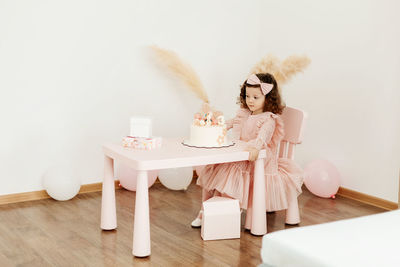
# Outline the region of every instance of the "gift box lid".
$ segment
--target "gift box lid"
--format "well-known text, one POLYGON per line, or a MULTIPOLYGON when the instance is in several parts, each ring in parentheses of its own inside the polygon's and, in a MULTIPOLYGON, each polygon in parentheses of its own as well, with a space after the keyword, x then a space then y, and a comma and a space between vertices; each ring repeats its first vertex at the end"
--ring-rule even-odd
POLYGON ((237 199, 233 199, 229 198, 221 197, 216 196, 203 202, 203 207, 204 211, 203 211, 206 216, 209 215, 219 214, 240 213, 240 209, 239 202, 237 199))
POLYGON ((136 117, 131 117, 130 119, 130 123, 133 124, 151 124, 152 120, 150 117, 138 117, 134 116, 136 117))

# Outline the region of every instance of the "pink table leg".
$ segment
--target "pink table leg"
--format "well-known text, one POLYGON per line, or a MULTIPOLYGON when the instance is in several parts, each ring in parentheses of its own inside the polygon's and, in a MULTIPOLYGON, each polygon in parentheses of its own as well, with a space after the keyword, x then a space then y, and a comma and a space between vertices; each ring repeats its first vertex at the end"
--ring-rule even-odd
POLYGON ((132 255, 139 257, 145 257, 151 254, 150 232, 149 213, 148 185, 148 175, 147 171, 138 171, 137 176, 136 198, 135 205, 134 230, 133 228, 133 246, 132 255))
POLYGON ((114 173, 113 166, 113 159, 107 156, 104 156, 104 173, 102 189, 102 196, 101 219, 101 228, 105 230, 112 230, 117 228, 116 208, 115 197, 114 173))
POLYGON ((253 190, 250 190, 248 202, 248 206, 246 212, 245 223, 244 228, 248 230, 251 230, 252 224, 252 217, 253 211, 252 213, 253 192, 254 188, 253 186, 253 190))
POLYGON ((253 196, 252 210, 251 212, 252 216, 251 225, 252 223, 251 229, 251 233, 255 235, 263 235, 267 233, 267 223, 266 214, 265 191, 265 187, 264 164, 264 159, 258 159, 255 163, 254 177, 253 196))

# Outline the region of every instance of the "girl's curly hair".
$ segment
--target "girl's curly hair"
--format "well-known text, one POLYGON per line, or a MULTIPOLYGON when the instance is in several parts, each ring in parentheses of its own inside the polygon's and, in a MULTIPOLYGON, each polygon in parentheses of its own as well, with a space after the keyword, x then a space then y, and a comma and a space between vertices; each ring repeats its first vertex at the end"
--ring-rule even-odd
MULTIPOLYGON (((263 111, 266 112, 271 112, 275 114, 281 114, 285 106, 282 102, 282 100, 279 92, 277 83, 273 75, 266 73, 259 73, 255 75, 260 79, 261 82, 266 83, 273 84, 273 88, 265 97, 265 103, 263 111)), ((238 104, 243 108, 249 109, 246 103, 246 87, 261 87, 258 85, 253 85, 247 84, 247 79, 241 87, 240 91, 240 95, 238 98, 238 104)))

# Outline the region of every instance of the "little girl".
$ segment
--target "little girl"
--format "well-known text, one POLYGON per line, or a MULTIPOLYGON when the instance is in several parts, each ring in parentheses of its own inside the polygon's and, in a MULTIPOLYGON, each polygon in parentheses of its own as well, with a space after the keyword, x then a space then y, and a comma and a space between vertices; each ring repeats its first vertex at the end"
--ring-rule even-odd
MULTIPOLYGON (((241 209, 247 209, 249 195, 253 189, 253 179, 254 161, 258 158, 258 154, 261 149, 266 149, 267 156, 264 160, 266 189, 266 205, 267 211, 275 211, 289 208, 288 204, 293 198, 297 198, 300 193, 303 180, 303 171, 291 159, 277 157, 277 148, 284 134, 283 120, 276 114, 281 114, 284 108, 275 78, 269 73, 252 74, 242 85, 239 100, 241 108, 234 119, 226 122, 228 130, 233 128, 234 139, 239 139, 247 143, 249 154, 249 161, 244 161, 211 165, 207 165, 199 174, 197 184, 203 188, 203 202, 215 195, 239 199, 241 209)), ((192 227, 201 227, 202 210, 192 223, 192 227)))

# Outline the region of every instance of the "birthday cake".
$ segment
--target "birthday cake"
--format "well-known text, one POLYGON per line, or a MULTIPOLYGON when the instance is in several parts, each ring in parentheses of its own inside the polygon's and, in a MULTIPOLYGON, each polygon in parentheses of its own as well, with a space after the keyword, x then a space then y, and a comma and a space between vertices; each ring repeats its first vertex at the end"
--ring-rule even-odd
POLYGON ((195 113, 193 121, 190 127, 190 138, 186 142, 188 145, 198 147, 222 147, 228 145, 227 137, 226 133, 227 133, 225 121, 224 117, 222 112, 211 109, 208 104, 204 104, 201 112, 195 113))

